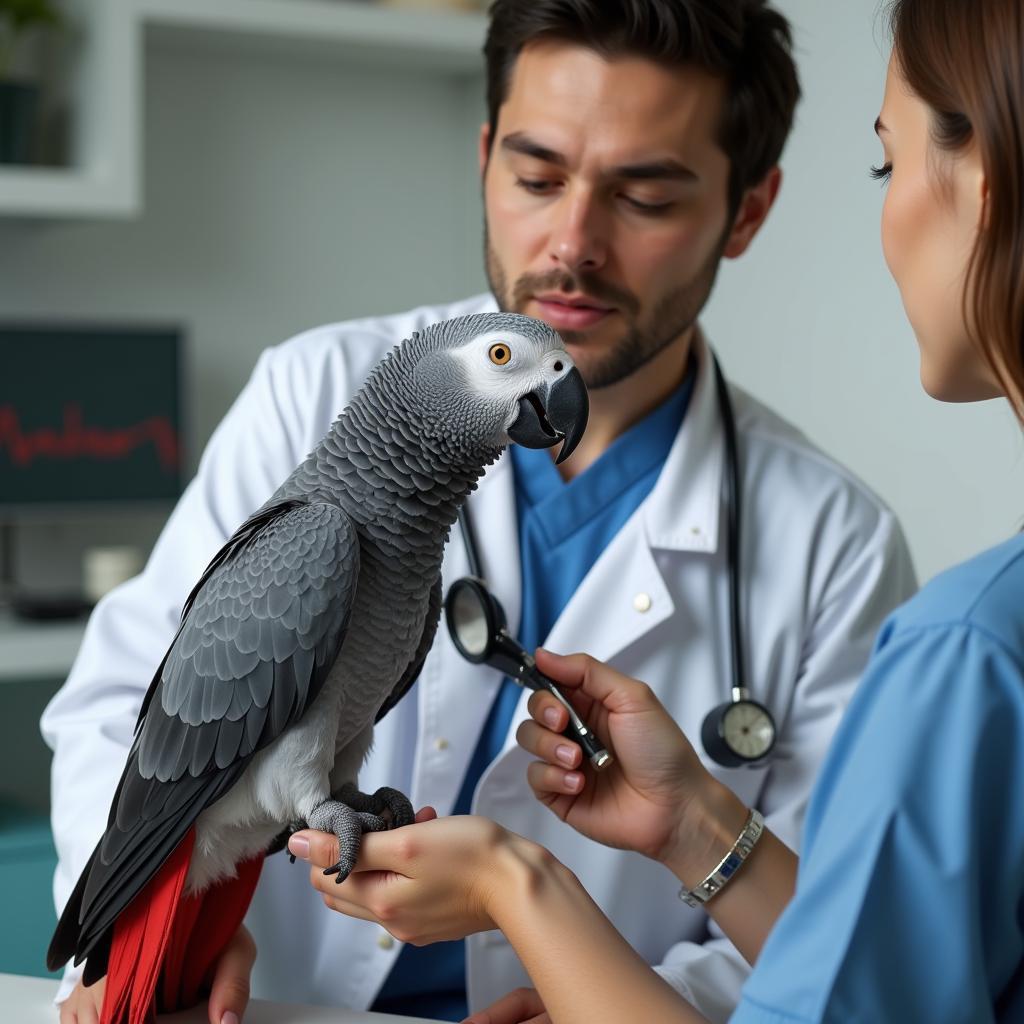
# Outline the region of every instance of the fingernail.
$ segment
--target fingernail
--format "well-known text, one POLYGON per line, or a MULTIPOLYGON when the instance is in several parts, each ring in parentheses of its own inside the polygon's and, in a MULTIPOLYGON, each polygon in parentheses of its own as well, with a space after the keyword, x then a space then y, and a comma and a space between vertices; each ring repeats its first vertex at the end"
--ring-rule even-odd
MULTIPOLYGON (((308 860, 310 847, 309 840, 302 836, 294 835, 289 839, 288 846, 289 851, 298 858, 308 860)), ((237 1020, 230 1024, 238 1024, 237 1020)))
POLYGON ((557 728, 559 723, 559 710, 553 707, 546 707, 543 712, 543 718, 548 725, 553 728, 557 728))
POLYGON ((574 749, 567 745, 561 744, 555 748, 556 757, 563 763, 571 767, 574 761, 574 749))
POLYGON ((237 1014, 232 1011, 227 1011, 222 1015, 221 1024, 239 1024, 239 1018, 237 1014))
POLYGON ((583 784, 583 778, 579 773, 573 772, 565 774, 565 783, 570 790, 575 791, 581 788, 583 784))

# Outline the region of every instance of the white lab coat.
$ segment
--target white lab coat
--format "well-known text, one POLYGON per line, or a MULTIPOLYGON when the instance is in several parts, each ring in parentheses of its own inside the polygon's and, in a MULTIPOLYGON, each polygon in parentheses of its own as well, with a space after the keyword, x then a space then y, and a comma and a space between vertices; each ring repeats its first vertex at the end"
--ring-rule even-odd
MULTIPOLYGON (((366 374, 394 343, 432 321, 494 307, 490 296, 461 303, 318 328, 264 353, 244 390, 212 438, 197 473, 164 530, 142 575, 106 597, 94 611, 68 681, 43 714, 42 732, 53 749, 53 824, 60 860, 54 887, 61 908, 103 828, 144 692, 176 628, 183 601, 212 554, 321 438, 366 374)), ((795 847, 816 772, 885 615, 914 590, 913 573, 900 529, 890 511, 861 484, 758 402, 734 389, 744 488, 743 584, 744 640, 753 696, 771 707, 781 733, 770 765, 752 770, 713 769, 743 800, 760 808, 776 835, 795 847)), ((651 684, 697 746, 705 712, 727 697, 730 681, 727 582, 719 513, 724 444, 707 350, 699 343, 699 377, 686 419, 652 492, 600 557, 547 637, 547 647, 564 652, 584 650, 651 684)), ((528 756, 514 744, 515 728, 526 715, 524 693, 501 755, 480 780, 473 809, 546 846, 571 868, 629 941, 713 1021, 728 1017, 748 969, 729 942, 675 897, 679 886, 667 870, 639 856, 605 848, 577 835, 534 800, 524 778, 528 756)), ((377 926, 327 911, 308 884, 307 868, 279 856, 268 860, 247 920, 259 947, 252 993, 280 1000, 367 1007, 375 997, 401 947, 377 926)), ((377 728, 374 747, 359 780, 364 791, 391 784, 409 793, 414 804, 450 812, 500 679, 460 659, 442 625, 415 689, 377 728)), ((512 472, 507 457, 491 468, 470 500, 486 574, 515 628, 520 614, 520 573, 512 472)), ((487 932, 467 940, 470 1007, 477 1009, 529 979, 502 935, 487 932)), ((468 571, 465 548, 456 529, 443 566, 446 584, 468 571)), ((77 975, 69 971, 60 999, 77 975)))

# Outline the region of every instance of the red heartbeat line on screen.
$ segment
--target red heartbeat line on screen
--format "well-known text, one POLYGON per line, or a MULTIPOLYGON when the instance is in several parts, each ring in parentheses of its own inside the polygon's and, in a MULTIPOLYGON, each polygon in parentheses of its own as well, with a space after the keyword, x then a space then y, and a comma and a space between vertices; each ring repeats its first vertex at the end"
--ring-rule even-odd
POLYGON ((170 472, 177 470, 179 451, 178 440, 172 424, 166 417, 156 416, 123 428, 104 428, 89 426, 84 423, 81 408, 76 402, 65 405, 62 429, 45 427, 23 434, 17 411, 13 405, 0 406, 0 452, 6 447, 15 466, 25 467, 40 459, 69 460, 82 457, 110 460, 123 458, 148 443, 153 443, 163 470, 170 472))

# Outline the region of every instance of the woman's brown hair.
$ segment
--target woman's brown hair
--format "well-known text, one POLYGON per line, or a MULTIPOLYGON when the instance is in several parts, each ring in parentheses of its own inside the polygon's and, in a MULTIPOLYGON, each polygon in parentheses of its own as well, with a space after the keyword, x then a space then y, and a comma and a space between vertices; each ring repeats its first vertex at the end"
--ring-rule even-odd
POLYGON ((894 0, 889 9, 896 63, 907 84, 931 110, 933 142, 941 149, 955 154, 973 141, 977 145, 988 187, 985 214, 968 267, 964 312, 974 340, 1011 402, 1019 419, 1024 423, 1024 4, 1019 0, 894 0))

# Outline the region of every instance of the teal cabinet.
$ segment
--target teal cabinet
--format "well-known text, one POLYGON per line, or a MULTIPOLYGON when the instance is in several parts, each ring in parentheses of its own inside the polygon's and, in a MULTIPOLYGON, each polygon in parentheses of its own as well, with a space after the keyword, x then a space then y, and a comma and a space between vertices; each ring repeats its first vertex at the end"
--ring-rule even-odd
MULTIPOLYGON (((0 629, 0 972, 47 977, 45 954, 56 923, 52 889, 56 858, 49 822, 49 791, 50 753, 39 732, 39 719, 44 707, 60 685, 57 679, 27 672, 11 632, 0 629)), ((46 647, 42 639, 34 638, 39 648, 46 647)), ((7 1020, 0 1006, 0 1021, 7 1020)))
POLYGON ((0 905, 3 909, 0 930, 0 973, 41 976, 49 976, 45 966, 45 954, 56 923, 52 892, 56 855, 48 820, 44 814, 8 804, 0 804, 0 905))

